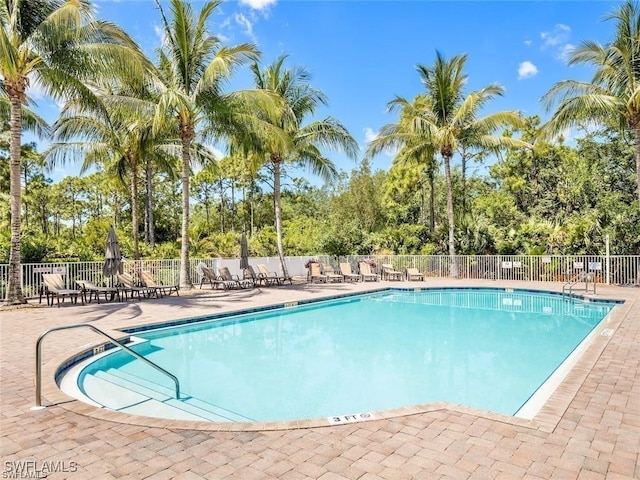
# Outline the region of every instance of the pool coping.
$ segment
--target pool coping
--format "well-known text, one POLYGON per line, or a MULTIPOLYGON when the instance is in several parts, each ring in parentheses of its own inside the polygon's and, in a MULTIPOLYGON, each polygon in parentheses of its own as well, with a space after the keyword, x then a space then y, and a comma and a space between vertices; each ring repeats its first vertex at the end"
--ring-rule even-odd
MULTIPOLYGON (((54 358, 43 365, 42 393, 49 403, 82 415, 113 422, 138 426, 179 429, 226 432, 287 430, 337 426, 353 422, 332 423, 326 418, 270 422, 221 422, 176 420, 138 416, 92 406, 69 396, 60 389, 56 381, 61 371, 76 363, 80 357, 85 359, 93 355, 96 347, 104 346, 108 342, 96 341, 84 345, 71 356, 54 358)), ((587 345, 585 350, 533 419, 514 417, 447 402, 436 402, 375 412, 367 420, 357 420, 363 422, 415 415, 442 410, 446 410, 469 414, 499 422, 549 432, 553 431, 612 337, 598 335, 587 345)), ((507 293, 530 292, 558 295, 562 293, 544 288, 533 288, 469 286, 398 287, 387 286, 346 294, 320 296, 296 301, 296 305, 301 305, 383 291, 419 291, 448 289, 457 290, 485 289, 494 290, 503 290, 507 293)), ((122 342, 136 332, 181 324, 190 324, 207 320, 222 319, 243 313, 272 310, 286 307, 293 302, 277 302, 263 306, 166 322, 148 323, 135 327, 104 330, 122 342)), ((606 317, 606 327, 615 331, 634 304, 634 300, 604 299, 583 295, 571 294, 571 297, 591 302, 612 303, 618 304, 606 317)))

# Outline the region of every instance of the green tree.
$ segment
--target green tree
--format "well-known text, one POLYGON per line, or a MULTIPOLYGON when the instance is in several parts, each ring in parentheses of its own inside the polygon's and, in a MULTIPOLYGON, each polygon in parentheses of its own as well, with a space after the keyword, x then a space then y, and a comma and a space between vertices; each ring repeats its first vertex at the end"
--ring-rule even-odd
POLYGON ((500 128, 520 126, 522 122, 519 113, 511 111, 504 111, 488 114, 483 117, 478 116, 487 103, 496 97, 503 95, 504 90, 500 85, 493 84, 464 96, 464 88, 467 78, 463 71, 467 59, 467 55, 457 55, 448 60, 442 56, 440 52, 436 52, 436 60, 433 66, 418 65, 417 69, 421 80, 426 89, 426 94, 412 103, 403 98, 398 97, 389 103, 390 110, 400 109, 401 113, 401 121, 387 129, 370 145, 369 153, 374 154, 389 146, 401 146, 416 151, 425 151, 429 148, 438 152, 443 159, 447 192, 448 248, 450 259, 450 272, 453 277, 458 277, 458 270, 455 258, 455 225, 451 163, 454 154, 463 144, 466 148, 473 147, 494 151, 501 149, 527 146, 527 144, 515 138, 493 134, 500 128))
POLYGON ((208 124, 210 135, 229 133, 229 119, 233 117, 234 95, 222 94, 222 88, 229 79, 235 67, 248 60, 257 60, 258 52, 254 45, 244 43, 232 47, 222 46, 220 39, 207 33, 207 22, 219 5, 220 1, 206 2, 198 14, 193 11, 191 4, 181 0, 170 0, 171 20, 167 19, 162 4, 155 0, 162 15, 165 43, 159 53, 159 75, 161 82, 161 89, 154 121, 154 130, 161 130, 167 122, 177 122, 177 134, 181 142, 181 168, 182 208, 180 286, 189 288, 192 284, 189 272, 189 220, 190 198, 189 186, 191 171, 192 145, 201 128, 208 124))
POLYGON ((350 158, 355 158, 358 150, 357 143, 344 126, 334 118, 330 117, 305 124, 306 118, 314 114, 319 106, 328 104, 327 98, 320 90, 310 87, 311 74, 301 66, 288 69, 283 66, 287 56, 281 56, 263 70, 256 64, 252 65, 255 84, 257 88, 277 95, 282 104, 278 112, 257 111, 257 117, 263 121, 266 128, 260 132, 254 132, 255 136, 249 148, 255 153, 254 159, 267 165, 271 171, 273 180, 275 222, 278 252, 284 276, 288 274, 284 258, 281 195, 281 173, 283 164, 290 163, 308 167, 312 172, 327 181, 336 177, 336 170, 332 161, 322 154, 321 148, 342 149, 350 158))
POLYGON ((572 52, 569 61, 569 65, 584 64, 595 67, 595 72, 590 83, 571 80, 562 81, 553 86, 542 99, 549 110, 557 104, 551 120, 543 127, 543 133, 547 138, 561 134, 568 127, 573 126, 588 119, 602 123, 612 122, 618 125, 620 129, 631 133, 635 147, 637 198, 640 203, 640 6, 634 1, 628 0, 605 19, 617 21, 615 35, 611 42, 603 46, 596 42, 586 41, 572 52))
POLYGON ((11 238, 8 284, 5 302, 9 304, 26 303, 20 284, 20 251, 21 233, 20 222, 21 200, 20 177, 20 152, 23 124, 23 108, 29 103, 27 94, 30 84, 36 82, 50 95, 55 98, 78 97, 90 102, 94 95, 81 81, 92 75, 108 75, 117 69, 125 66, 139 71, 145 64, 138 59, 138 51, 132 40, 119 28, 109 23, 95 20, 91 5, 86 0, 6 0, 0 3, 0 70, 3 81, 2 88, 10 104, 9 115, 10 132, 11 238))

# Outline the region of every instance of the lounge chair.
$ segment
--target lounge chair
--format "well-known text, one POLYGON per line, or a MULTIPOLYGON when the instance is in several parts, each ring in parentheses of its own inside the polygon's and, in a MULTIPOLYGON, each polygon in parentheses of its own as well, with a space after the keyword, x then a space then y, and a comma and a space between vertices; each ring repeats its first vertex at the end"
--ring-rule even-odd
POLYGON ((54 297, 56 298, 57 306, 60 307, 60 298, 64 303, 64 298, 70 298, 71 302, 77 304, 78 298, 79 296, 83 305, 84 305, 84 300, 81 290, 67 289, 62 274, 42 274, 43 283, 40 292, 39 302, 41 303, 43 294, 46 295, 47 304, 52 306, 54 297))
POLYGON ((117 298, 120 302, 120 293, 117 287, 101 287, 92 282, 84 280, 76 280, 76 284, 79 286, 85 303, 91 303, 92 299, 94 296, 98 304, 100 303, 100 295, 104 294, 105 302, 112 301, 117 298))
POLYGON ((317 280, 322 283, 327 283, 327 275, 322 274, 319 263, 309 263, 309 269, 308 280, 312 283, 317 280))
POLYGON ((258 264, 257 266, 260 273, 261 273, 267 278, 274 280, 278 285, 282 285, 285 281, 289 281, 292 285, 292 277, 290 276, 279 275, 274 272, 269 272, 267 266, 263 264, 258 264))
POLYGON ((249 265, 247 268, 243 269, 243 274, 244 278, 252 281, 254 286, 261 286, 259 285, 267 286, 275 284, 277 282, 273 279, 270 279, 260 272, 256 272, 253 266, 249 265))
POLYGON ((408 281, 413 281, 415 280, 424 281, 424 275, 417 270, 419 269, 413 268, 407 268, 406 271, 406 277, 408 281))
POLYGON ((382 275, 383 279, 390 280, 395 280, 402 281, 404 274, 400 271, 395 270, 392 264, 382 264, 382 275))
POLYGON ((325 265, 320 263, 321 271, 327 278, 327 282, 344 282, 344 277, 341 273, 336 273, 333 266, 330 264, 325 265))
POLYGON ((163 285, 165 284, 155 282, 155 281, 151 273, 143 270, 140 274, 140 279, 143 286, 150 288, 155 288, 159 291, 161 295, 171 295, 172 292, 175 292, 178 297, 179 295, 179 284, 169 285, 163 285))
POLYGON ((366 281, 380 281, 380 277, 377 273, 372 272, 371 267, 367 262, 359 262, 360 275, 363 282, 366 281))
POLYGON ((119 285, 117 286, 123 294, 124 292, 125 299, 127 299, 130 292, 132 300, 136 294, 138 299, 142 299, 142 296, 149 297, 154 296, 159 299, 158 289, 137 285, 135 283, 131 274, 124 273, 117 275, 119 285))
POLYGON ((201 268, 203 274, 200 283, 200 288, 201 290, 204 283, 209 283, 213 289, 218 289, 219 286, 223 289, 231 288, 234 282, 227 284, 224 280, 219 277, 215 275, 213 268, 202 266, 201 268))
POLYGON ((227 284, 232 286, 232 288, 251 288, 254 286, 252 281, 247 279, 241 279, 236 275, 232 275, 227 267, 219 267, 218 272, 222 280, 224 280, 227 284))
POLYGON ((350 281, 356 281, 356 282, 360 279, 360 275, 352 273, 351 266, 349 263, 341 263, 339 264, 340 268, 340 272, 343 276, 345 280, 350 281))

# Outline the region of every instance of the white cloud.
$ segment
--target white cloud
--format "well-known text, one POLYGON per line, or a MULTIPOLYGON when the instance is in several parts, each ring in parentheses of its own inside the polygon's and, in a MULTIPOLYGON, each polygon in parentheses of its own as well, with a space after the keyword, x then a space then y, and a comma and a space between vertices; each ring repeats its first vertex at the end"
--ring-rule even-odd
POLYGON ((518 73, 518 79, 524 79, 529 78, 534 76, 538 73, 538 69, 532 62, 528 61, 524 61, 519 64, 518 73))
POLYGON ((220 42, 225 43, 229 42, 231 38, 221 33, 218 33, 214 35, 219 39, 220 42))
POLYGON ((378 137, 378 133, 373 130, 372 128, 368 127, 364 128, 365 141, 368 143, 374 140, 378 137))
POLYGON ((253 25, 249 19, 243 14, 241 13, 237 13, 234 18, 235 18, 236 23, 243 27, 244 29, 244 33, 249 36, 253 38, 253 25))
POLYGON ((524 43, 526 46, 530 46, 532 43, 532 41, 530 40, 525 40, 524 43))
POLYGON ((163 27, 159 25, 154 25, 154 32, 157 38, 161 43, 162 44, 164 44, 166 36, 165 31, 163 27))
POLYGON ((543 41, 543 47, 557 47, 562 45, 567 42, 572 29, 568 26, 563 24, 556 24, 552 31, 542 32, 540 35, 543 41))
POLYGON ((276 5, 276 0, 240 0, 240 5, 244 5, 248 6, 253 9, 258 10, 262 10, 267 8, 272 5, 276 5))
POLYGON ((576 47, 576 46, 570 43, 566 43, 560 50, 558 54, 557 58, 565 62, 566 64, 570 58, 576 47))

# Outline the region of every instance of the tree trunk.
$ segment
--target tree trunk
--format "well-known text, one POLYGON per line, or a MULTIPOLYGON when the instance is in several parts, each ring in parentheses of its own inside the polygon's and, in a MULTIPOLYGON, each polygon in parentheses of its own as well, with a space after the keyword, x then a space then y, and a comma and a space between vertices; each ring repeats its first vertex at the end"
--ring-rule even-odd
POLYGON ((450 163, 451 157, 445 155, 444 159, 445 173, 447 188, 447 212, 449 232, 448 244, 450 260, 450 276, 454 278, 458 278, 458 269, 455 254, 455 225, 453 205, 453 192, 451 174, 450 163))
POLYGON ((432 232, 435 228, 435 192, 434 179, 435 175, 433 169, 428 173, 429 183, 429 191, 430 189, 429 198, 429 216, 430 228, 432 232))
POLYGON ((131 200, 132 222, 132 231, 134 255, 135 260, 140 260, 139 243, 139 225, 138 216, 139 216, 137 199, 138 199, 137 169, 137 163, 132 160, 131 165, 132 180, 131 178, 131 200))
POLYGON ((12 92, 10 86, 6 85, 10 101, 10 214, 11 218, 10 225, 11 232, 8 281, 5 303, 11 305, 26 303, 21 284, 21 226, 20 222, 21 206, 21 159, 20 154, 22 126, 21 107, 21 99, 25 89, 12 92))
POLYGON ((25 184, 24 193, 24 199, 22 202, 24 206, 24 218, 25 228, 29 229, 29 221, 28 190, 28 173, 26 165, 25 164, 24 175, 25 184))
POLYGON ((180 286, 183 288, 192 288, 192 283, 190 278, 189 265, 189 238, 188 234, 189 218, 189 191, 190 169, 190 145, 193 134, 191 129, 191 135, 182 135, 182 142, 182 204, 181 253, 180 278, 180 286))
POLYGON ((640 201, 640 125, 634 128, 635 155, 636 165, 637 196, 639 203, 640 201))
POLYGON ((466 152, 463 151, 461 159, 461 166, 462 188, 462 210, 463 216, 466 212, 466 165, 467 163, 466 152))
POLYGON ((221 233, 225 234, 225 226, 224 205, 224 194, 223 181, 221 177, 219 181, 220 201, 220 227, 221 233))
POLYGON ((232 178, 231 185, 231 231, 235 233, 235 193, 234 182, 232 178))
POLYGON ((146 231, 145 229, 146 241, 152 248, 155 247, 155 232, 154 225, 153 202, 152 179, 152 167, 150 159, 146 158, 145 175, 145 187, 146 191, 145 196, 145 223, 146 231))
POLYGON ((286 277, 288 277, 288 273, 285 261, 282 234, 281 203, 280 193, 281 159, 279 155, 275 154, 270 157, 274 168, 274 203, 275 223, 277 238, 277 247, 282 269, 282 274, 286 277))

